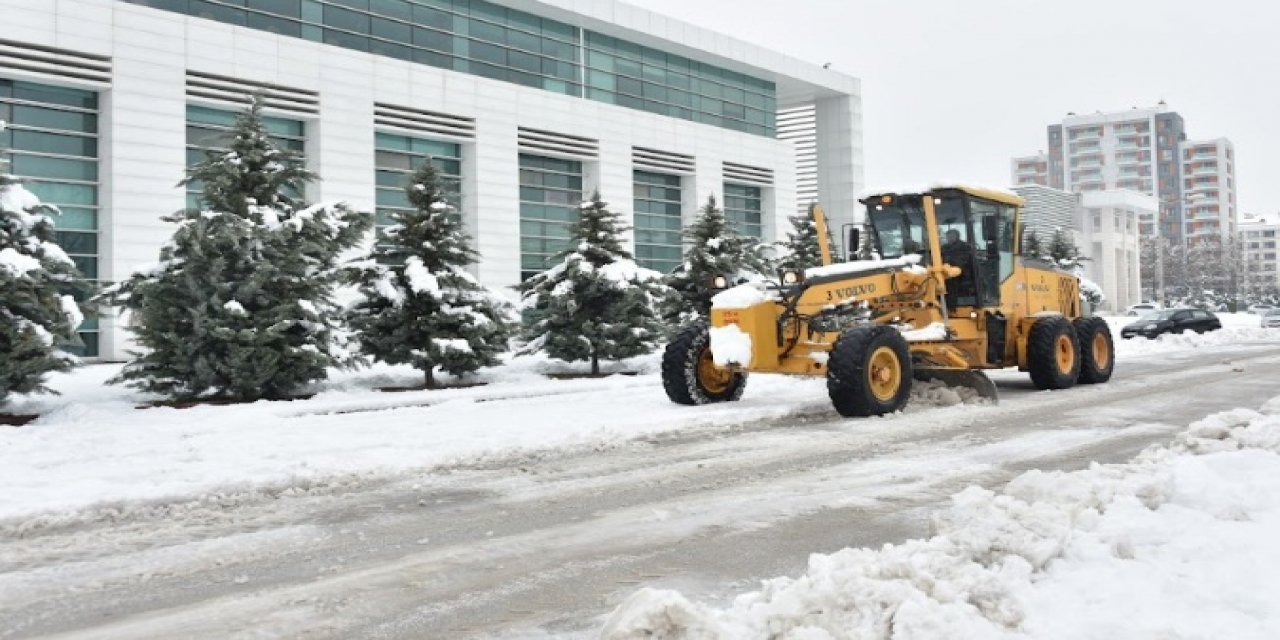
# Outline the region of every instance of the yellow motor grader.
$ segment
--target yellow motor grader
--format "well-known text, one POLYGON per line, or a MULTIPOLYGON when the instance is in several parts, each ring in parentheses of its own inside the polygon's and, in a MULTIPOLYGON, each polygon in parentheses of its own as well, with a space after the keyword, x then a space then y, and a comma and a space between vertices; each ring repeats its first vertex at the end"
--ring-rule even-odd
MULTIPOLYGON (((1084 314, 1078 277, 1041 260, 1021 256, 1020 196, 1005 191, 961 185, 939 185, 908 193, 881 192, 865 198, 867 244, 878 258, 833 264, 822 208, 811 209, 818 231, 823 267, 781 273, 777 283, 749 283, 730 288, 725 276, 718 276, 709 322, 686 326, 666 348, 661 366, 666 395, 676 403, 694 405, 740 399, 749 372, 826 376, 829 395, 837 411, 844 416, 873 416, 897 411, 907 403, 913 380, 938 379, 948 384, 969 386, 994 401, 997 389, 981 370, 1018 366, 1041 389, 1064 389, 1079 383, 1102 383, 1110 379, 1115 362, 1112 336, 1104 319, 1084 314)), ((845 249, 851 253, 860 246, 861 229, 850 228, 845 249)))

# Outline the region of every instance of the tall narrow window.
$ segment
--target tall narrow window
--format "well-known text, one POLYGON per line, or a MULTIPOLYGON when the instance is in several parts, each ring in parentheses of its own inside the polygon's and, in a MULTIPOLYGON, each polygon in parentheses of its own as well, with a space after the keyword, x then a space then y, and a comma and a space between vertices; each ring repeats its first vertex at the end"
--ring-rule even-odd
MULTIPOLYGON (((231 141, 230 132, 238 111, 191 105, 187 106, 186 151, 186 163, 188 168, 205 160, 209 151, 226 151, 231 141)), ((302 154, 305 147, 305 125, 303 121, 265 115, 263 121, 269 138, 277 147, 302 154)), ((194 182, 187 185, 187 207, 200 208, 200 194, 202 189, 199 183, 194 182)), ((302 194, 297 192, 288 192, 291 197, 300 198, 302 194)))
POLYGON ((569 247, 570 226, 578 219, 578 207, 582 200, 582 162, 522 154, 519 156, 520 180, 521 278, 526 279, 547 267, 550 260, 557 253, 569 247))
POLYGON ((635 252, 637 262, 642 266, 668 274, 680 265, 682 259, 681 176, 635 170, 634 175, 634 206, 635 252))
POLYGON ((762 238, 762 189, 758 187, 725 183, 725 195, 724 210, 731 227, 740 234, 757 238, 762 238))
MULTIPOLYGON (((62 214, 54 218, 56 241, 72 259, 82 274, 91 281, 98 281, 99 233, 99 199, 98 98, 95 92, 0 79, 0 122, 9 123, 0 134, 0 151, 8 150, 12 173, 27 180, 26 187, 47 204, 56 205, 62 214)), ((80 328, 80 337, 85 345, 71 350, 84 357, 96 357, 99 353, 98 317, 87 316, 80 328)))
POLYGON ((412 206, 407 199, 405 188, 413 172, 428 161, 437 171, 448 201, 453 207, 455 216, 460 216, 461 206, 461 185, 462 149, 460 144, 391 133, 377 132, 375 136, 375 156, 377 223, 380 230, 391 223, 390 214, 396 211, 412 210, 412 206))

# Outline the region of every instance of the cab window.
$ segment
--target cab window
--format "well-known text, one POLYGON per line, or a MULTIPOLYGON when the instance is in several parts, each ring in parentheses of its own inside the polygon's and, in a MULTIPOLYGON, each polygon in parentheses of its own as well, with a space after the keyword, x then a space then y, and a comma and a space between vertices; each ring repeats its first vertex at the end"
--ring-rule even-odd
POLYGON ((874 244, 881 257, 885 259, 899 258, 905 255, 918 254, 926 256, 924 263, 928 265, 924 215, 920 197, 900 197, 888 203, 876 203, 868 206, 868 216, 874 236, 874 244))

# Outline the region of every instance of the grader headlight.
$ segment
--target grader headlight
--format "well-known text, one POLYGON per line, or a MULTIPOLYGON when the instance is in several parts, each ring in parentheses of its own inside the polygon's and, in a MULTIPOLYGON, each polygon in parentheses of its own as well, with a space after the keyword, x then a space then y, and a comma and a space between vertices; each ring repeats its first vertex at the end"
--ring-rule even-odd
POLYGON ((789 286, 798 284, 803 281, 804 277, 803 272, 788 269, 782 272, 782 283, 789 286))
POLYGON ((729 284, 727 277, 723 275, 717 275, 712 278, 712 288, 716 290, 723 290, 728 288, 729 284))

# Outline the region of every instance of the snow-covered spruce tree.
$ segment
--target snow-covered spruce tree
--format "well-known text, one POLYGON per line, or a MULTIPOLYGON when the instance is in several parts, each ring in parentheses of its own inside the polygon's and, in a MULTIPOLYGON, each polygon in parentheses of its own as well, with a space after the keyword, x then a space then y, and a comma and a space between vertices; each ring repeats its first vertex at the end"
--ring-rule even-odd
POLYGON ((755 238, 741 235, 734 231, 723 211, 718 205, 714 196, 710 196, 699 212, 699 217, 683 231, 687 246, 683 263, 665 280, 678 296, 665 308, 664 317, 670 324, 680 324, 694 317, 706 316, 710 309, 711 299, 716 292, 712 287, 714 276, 724 275, 731 285, 744 280, 757 280, 773 270, 763 252, 763 245, 755 238))
MULTIPOLYGON (((790 269, 801 270, 821 265, 821 251, 819 246, 817 225, 811 211, 807 214, 788 217, 793 228, 788 232, 786 241, 778 243, 782 257, 778 263, 778 269, 790 269)), ((829 247, 835 247, 828 230, 827 242, 829 247)))
POLYGON ((286 398, 303 384, 326 377, 328 368, 347 363, 339 312, 330 297, 338 275, 340 253, 358 244, 372 226, 372 215, 353 211, 344 204, 307 206, 286 195, 286 187, 297 192, 315 175, 303 168, 296 154, 276 148, 268 139, 260 113, 260 99, 236 119, 229 150, 210 153, 205 161, 191 168, 183 184, 198 182, 202 188, 202 208, 182 210, 162 219, 179 225, 172 239, 162 248, 158 265, 136 272, 101 295, 102 302, 128 310, 129 328, 142 348, 113 381, 179 399, 227 399, 241 401, 286 398))
POLYGON ((600 360, 616 360, 645 354, 655 350, 667 335, 659 317, 659 309, 670 293, 659 272, 636 266, 631 254, 623 247, 619 235, 626 230, 597 192, 580 205, 580 217, 571 230, 572 248, 557 256, 560 262, 519 285, 525 316, 524 338, 528 341, 521 353, 543 352, 554 358, 567 361, 590 361, 592 375, 598 375, 600 360))
POLYGON ((1106 299, 1102 289, 1099 285, 1086 277, 1083 262, 1090 259, 1081 253, 1070 232, 1058 227, 1052 235, 1048 246, 1041 249, 1042 253, 1059 267, 1076 275, 1080 281, 1080 296, 1095 310, 1105 303, 1106 299))
MULTIPOLYGON (((0 148, 0 405, 4 404, 10 395, 50 391, 43 384, 47 373, 68 370, 77 360, 63 351, 63 347, 79 343, 75 331, 83 317, 70 292, 87 288, 69 257, 53 241, 54 226, 50 214, 56 214, 56 208, 44 204, 21 184, 18 178, 8 173, 7 161, 0 148)), ((0 120, 0 133, 4 130, 4 122, 0 120)))
POLYGON ((1044 250, 1043 243, 1034 229, 1027 232, 1024 238, 1022 249, 1022 255, 1026 257, 1035 258, 1041 258, 1044 254, 1044 250))
POLYGON ((1061 268, 1069 270, 1073 270, 1081 266, 1081 262, 1087 260, 1075 242, 1070 232, 1061 228, 1057 228, 1052 235, 1048 247, 1043 250, 1051 260, 1061 268))
POLYGON ((513 304, 479 284, 464 268, 479 258, 446 199, 436 170, 425 163, 412 175, 406 188, 409 201, 416 209, 392 213, 393 225, 386 229, 370 259, 347 270, 351 282, 358 284, 363 297, 347 314, 364 354, 391 364, 408 364, 423 372, 427 388, 435 387, 434 373, 438 369, 458 377, 499 363, 498 355, 506 350, 514 313, 513 304))

